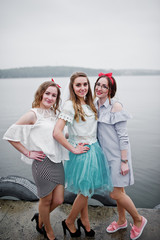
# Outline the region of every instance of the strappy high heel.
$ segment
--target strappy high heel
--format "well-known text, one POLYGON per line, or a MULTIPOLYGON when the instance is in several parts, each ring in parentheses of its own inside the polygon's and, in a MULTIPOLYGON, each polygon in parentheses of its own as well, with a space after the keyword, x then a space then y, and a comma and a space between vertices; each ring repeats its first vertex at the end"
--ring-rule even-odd
POLYGON ((80 227, 82 227, 84 229, 85 233, 86 236, 89 237, 94 237, 95 233, 95 231, 91 229, 90 231, 87 231, 85 227, 82 223, 81 219, 79 218, 77 221, 78 229, 80 232, 80 227))
POLYGON ((39 228, 39 213, 35 213, 32 219, 31 220, 31 221, 35 220, 36 222, 36 229, 40 234, 44 234, 45 229, 42 227, 43 228, 39 228))
POLYGON ((71 237, 80 237, 81 233, 80 230, 77 229, 76 232, 72 233, 66 224, 65 220, 62 221, 63 232, 64 230, 64 235, 66 235, 66 230, 68 230, 68 232, 69 232, 71 237))

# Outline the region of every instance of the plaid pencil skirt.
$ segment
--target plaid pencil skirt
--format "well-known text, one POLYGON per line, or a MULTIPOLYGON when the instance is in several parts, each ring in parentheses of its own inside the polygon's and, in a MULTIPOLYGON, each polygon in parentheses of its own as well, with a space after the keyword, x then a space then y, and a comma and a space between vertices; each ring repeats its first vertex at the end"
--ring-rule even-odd
POLYGON ((32 164, 32 172, 33 176, 37 189, 37 194, 39 198, 42 198, 48 195, 54 190, 57 185, 59 185, 59 184, 64 186, 65 179, 64 178, 64 172, 63 163, 55 163, 51 161, 47 156, 42 162, 40 161, 34 160, 32 164))

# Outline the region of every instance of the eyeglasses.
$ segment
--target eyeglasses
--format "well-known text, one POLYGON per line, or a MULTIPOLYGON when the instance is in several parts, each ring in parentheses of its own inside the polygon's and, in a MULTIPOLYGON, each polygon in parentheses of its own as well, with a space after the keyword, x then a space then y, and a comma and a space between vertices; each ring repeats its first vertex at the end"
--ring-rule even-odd
POLYGON ((100 83, 96 83, 96 87, 95 85, 96 88, 101 87, 102 90, 108 90, 109 88, 106 84, 102 84, 102 86, 100 83))

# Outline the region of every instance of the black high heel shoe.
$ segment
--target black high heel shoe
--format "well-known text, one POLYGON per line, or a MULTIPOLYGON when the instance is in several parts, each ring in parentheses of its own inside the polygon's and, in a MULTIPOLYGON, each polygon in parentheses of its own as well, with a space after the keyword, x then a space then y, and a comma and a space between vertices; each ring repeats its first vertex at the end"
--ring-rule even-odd
POLYGON ((79 218, 77 221, 78 229, 80 232, 80 227, 82 227, 84 229, 85 233, 86 236, 89 237, 94 237, 95 233, 95 231, 91 229, 90 231, 87 231, 85 227, 82 223, 81 219, 79 218))
POLYGON ((32 219, 31 220, 31 221, 35 220, 36 222, 36 229, 40 234, 44 234, 45 229, 43 228, 45 227, 39 228, 39 213, 35 213, 32 219))
POLYGON ((72 233, 66 224, 65 220, 63 220, 62 222, 63 232, 64 230, 64 235, 66 235, 66 230, 68 230, 68 232, 69 232, 71 237, 80 237, 81 235, 80 229, 79 231, 77 228, 76 232, 72 233))

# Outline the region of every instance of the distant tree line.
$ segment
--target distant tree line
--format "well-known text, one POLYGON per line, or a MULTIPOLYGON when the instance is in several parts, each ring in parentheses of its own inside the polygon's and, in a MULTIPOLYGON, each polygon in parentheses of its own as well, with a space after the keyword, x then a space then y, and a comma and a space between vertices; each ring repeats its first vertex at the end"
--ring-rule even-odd
POLYGON ((160 70, 155 70, 135 69, 123 69, 119 70, 111 69, 96 69, 80 67, 60 66, 46 66, 44 67, 25 67, 19 68, 5 69, 1 69, 0 72, 0 78, 28 78, 47 77, 69 77, 73 72, 80 71, 84 72, 89 76, 97 76, 99 72, 103 72, 105 73, 112 72, 114 76, 115 75, 160 75, 160 70))

